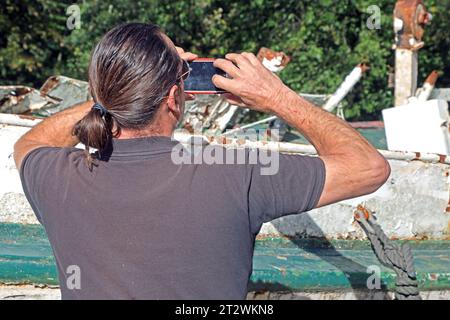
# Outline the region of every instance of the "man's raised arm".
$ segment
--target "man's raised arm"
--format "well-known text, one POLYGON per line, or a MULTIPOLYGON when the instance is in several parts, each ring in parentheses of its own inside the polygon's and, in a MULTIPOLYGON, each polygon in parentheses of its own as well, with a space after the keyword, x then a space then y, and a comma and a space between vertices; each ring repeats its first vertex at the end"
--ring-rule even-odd
POLYGON ((81 103, 47 118, 23 135, 14 145, 14 158, 17 169, 20 170, 22 161, 28 153, 35 149, 42 147, 74 147, 79 141, 72 133, 74 125, 88 113, 93 104, 92 100, 87 102, 81 103))
POLYGON ((228 54, 225 59, 216 59, 215 66, 230 74, 231 79, 215 75, 213 79, 215 85, 229 92, 237 98, 231 98, 235 103, 238 98, 247 106, 258 111, 273 113, 303 134, 314 146, 325 164, 326 172, 326 179, 324 189, 317 206, 319 207, 346 199, 352 198, 374 192, 386 181, 390 174, 390 166, 383 156, 363 137, 355 130, 345 122, 332 114, 313 105, 283 84, 279 78, 263 66, 252 53, 244 53, 240 54, 228 54))

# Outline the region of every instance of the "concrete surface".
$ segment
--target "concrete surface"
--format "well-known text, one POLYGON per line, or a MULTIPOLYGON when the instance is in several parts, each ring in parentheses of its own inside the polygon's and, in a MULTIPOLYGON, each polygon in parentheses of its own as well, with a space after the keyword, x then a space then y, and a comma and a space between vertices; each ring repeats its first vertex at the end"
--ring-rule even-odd
MULTIPOLYGON (((356 300, 362 296, 354 293, 356 292, 286 292, 282 293, 264 292, 250 292, 247 296, 247 300, 356 300)), ((60 289, 56 287, 51 288, 47 287, 38 287, 30 285, 22 285, 18 286, 12 285, 0 285, 0 300, 61 300, 60 289)), ((448 300, 450 296, 450 291, 428 291, 420 293, 423 300, 448 300)), ((391 293, 387 299, 385 295, 375 291, 376 292, 366 293, 366 300, 373 300, 392 299, 393 295, 391 293)))

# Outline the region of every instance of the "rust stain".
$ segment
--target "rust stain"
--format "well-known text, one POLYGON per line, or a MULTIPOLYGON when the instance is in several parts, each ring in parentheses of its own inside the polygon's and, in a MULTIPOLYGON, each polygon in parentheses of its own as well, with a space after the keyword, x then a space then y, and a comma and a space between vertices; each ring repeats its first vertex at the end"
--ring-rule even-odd
POLYGON ((439 163, 443 163, 444 164, 445 163, 446 155, 443 155, 439 154, 439 163))
POLYGON ((33 116, 25 115, 17 115, 20 119, 31 120, 35 121, 40 119, 38 118, 33 116))
POLYGON ((361 214, 364 215, 364 216, 366 220, 369 219, 369 218, 371 214, 368 209, 361 205, 359 205, 358 204, 357 209, 354 213, 354 218, 359 221, 361 218, 361 214))
POLYGON ((47 79, 47 80, 41 88, 40 90, 41 96, 46 96, 52 89, 56 87, 56 86, 59 82, 56 76, 53 76, 47 79))
POLYGON ((210 107, 212 106, 208 105, 207 105, 203 114, 203 115, 205 118, 209 116, 210 114, 210 107))
POLYGON ((280 68, 284 68, 291 61, 291 57, 290 57, 283 52, 281 51, 282 52, 275 51, 265 47, 261 47, 257 55, 258 60, 262 62, 265 58, 266 59, 270 61, 274 59, 281 58, 280 68))
POLYGON ((435 70, 431 72, 425 81, 425 83, 427 83, 433 86, 435 85, 437 80, 439 76, 439 75, 438 71, 435 70))
POLYGON ((184 127, 190 134, 194 134, 194 130, 193 126, 189 123, 186 123, 184 126, 184 127))
POLYGON ((361 70, 362 73, 364 73, 368 71, 369 69, 370 71, 370 67, 365 63, 361 63, 359 64, 358 65, 358 66, 361 70))

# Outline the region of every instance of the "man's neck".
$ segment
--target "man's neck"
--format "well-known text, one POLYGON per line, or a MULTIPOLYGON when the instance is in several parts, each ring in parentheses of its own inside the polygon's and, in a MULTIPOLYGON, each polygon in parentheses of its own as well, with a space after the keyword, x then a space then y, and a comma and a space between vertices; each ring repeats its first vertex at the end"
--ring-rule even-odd
POLYGON ((139 130, 122 129, 120 135, 116 138, 119 139, 127 139, 140 138, 156 136, 163 136, 172 137, 173 131, 173 129, 169 128, 164 128, 160 126, 148 126, 150 127, 139 130))

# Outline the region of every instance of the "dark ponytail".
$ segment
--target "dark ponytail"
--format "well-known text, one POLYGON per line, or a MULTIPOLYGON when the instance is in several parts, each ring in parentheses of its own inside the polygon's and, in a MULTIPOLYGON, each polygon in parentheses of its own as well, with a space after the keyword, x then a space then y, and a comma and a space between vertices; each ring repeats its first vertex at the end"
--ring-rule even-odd
POLYGON ((140 130, 150 125, 158 109, 172 86, 177 83, 182 69, 182 61, 170 40, 156 25, 139 23, 127 23, 116 27, 108 32, 95 47, 92 53, 89 68, 89 84, 92 97, 97 103, 89 113, 75 125, 73 132, 86 147, 89 168, 92 170, 93 162, 93 157, 89 152, 90 147, 98 149, 99 158, 104 158, 112 149, 112 139, 120 134, 121 129, 127 129, 140 130))
POLYGON ((120 133, 120 128, 115 124, 113 116, 110 112, 106 112, 103 114, 99 109, 92 108, 85 117, 84 117, 74 126, 73 133, 85 147, 87 162, 89 169, 92 170, 94 163, 94 157, 90 152, 90 147, 97 149, 99 157, 103 158, 107 157, 108 153, 112 151, 112 139, 120 133))

